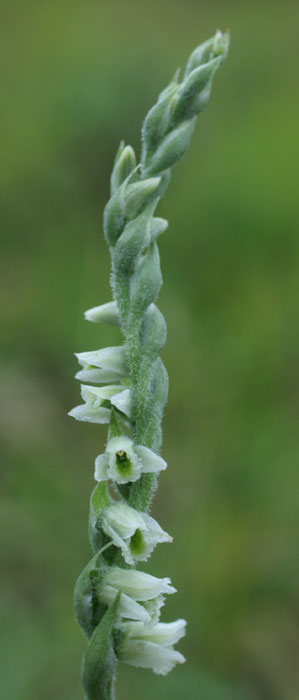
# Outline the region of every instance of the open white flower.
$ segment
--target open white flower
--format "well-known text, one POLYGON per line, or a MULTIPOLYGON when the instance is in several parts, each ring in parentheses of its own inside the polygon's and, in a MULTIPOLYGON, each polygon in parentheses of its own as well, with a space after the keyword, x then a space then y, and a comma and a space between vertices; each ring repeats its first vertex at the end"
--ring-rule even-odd
POLYGON ((141 622, 127 622, 121 623, 117 626, 125 633, 125 638, 121 644, 118 655, 121 660, 131 665, 146 668, 151 668, 156 674, 166 675, 178 663, 183 663, 185 659, 182 654, 174 649, 173 645, 185 634, 186 620, 178 620, 171 623, 158 623, 152 626, 146 626, 141 622))
POLYGON ((90 385, 81 385, 81 394, 85 403, 75 407, 69 413, 69 415, 81 421, 97 423, 109 423, 111 411, 110 410, 112 405, 114 406, 128 417, 130 417, 131 407, 131 403, 130 390, 122 385, 110 385, 102 387, 97 387, 90 385))
POLYGON ((127 376, 128 372, 125 355, 124 346, 116 346, 114 347, 109 347, 90 352, 75 353, 79 363, 84 368, 75 374, 76 378, 84 382, 92 382, 99 383, 119 381, 123 377, 127 376))
POLYGON ((101 523, 104 531, 112 540, 115 545, 121 549, 125 561, 129 564, 134 564, 135 561, 146 561, 158 542, 171 542, 173 538, 161 528, 159 524, 150 516, 146 513, 137 511, 124 503, 117 504, 104 507, 101 513, 101 523))
POLYGON ((121 617, 137 620, 145 623, 148 625, 156 622, 159 618, 159 613, 161 608, 164 603, 164 594, 173 594, 177 590, 172 586, 169 578, 160 579, 143 572, 112 567, 107 572, 101 581, 99 589, 99 597, 104 603, 109 604, 114 600, 117 593, 121 590, 121 594, 118 611, 121 617))
POLYGON ((100 482, 108 479, 112 479, 118 483, 122 483, 133 482, 139 479, 142 473, 157 473, 165 469, 167 465, 164 460, 147 447, 140 445, 134 445, 133 440, 126 436, 113 437, 108 442, 105 453, 97 457, 95 461, 95 480, 100 482))

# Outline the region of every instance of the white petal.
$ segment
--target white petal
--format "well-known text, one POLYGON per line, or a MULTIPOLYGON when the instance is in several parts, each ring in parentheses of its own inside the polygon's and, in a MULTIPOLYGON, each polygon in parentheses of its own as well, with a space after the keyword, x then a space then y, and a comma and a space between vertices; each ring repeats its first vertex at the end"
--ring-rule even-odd
POLYGON ((164 459, 163 459, 148 448, 144 446, 140 445, 134 446, 135 451, 142 461, 143 465, 142 471, 147 473, 154 472, 159 472, 166 469, 167 465, 164 459))
POLYGON ((91 351, 79 353, 75 353, 79 363, 84 368, 91 366, 102 368, 110 369, 121 375, 127 373, 127 367, 125 357, 125 351, 124 346, 113 346, 94 351, 91 351))
POLYGON ((124 435, 111 438, 108 443, 106 449, 107 454, 112 454, 118 451, 122 450, 126 452, 127 452, 132 449, 133 445, 134 444, 132 439, 127 436, 124 435))
POLYGON ((182 654, 176 651, 171 647, 162 646, 148 641, 126 639, 120 649, 119 658, 126 663, 135 666, 145 668, 152 668, 155 673, 165 675, 178 663, 183 663, 185 659, 182 654))
POLYGON ((119 325, 120 321, 116 302, 114 301, 95 307, 93 307, 85 312, 84 315, 85 319, 94 322, 107 322, 115 325, 119 325))
POLYGON ((75 407, 67 414, 80 421, 96 423, 102 424, 109 423, 111 413, 110 409, 103 407, 98 407, 96 411, 91 408, 88 404, 83 404, 75 407))
POLYGON ((110 369, 101 369, 92 367, 80 370, 75 374, 75 378, 83 382, 102 383, 119 381, 120 375, 110 369))
POLYGON ((151 626, 146 626, 141 622, 128 622, 121 625, 121 629, 127 633, 131 639, 141 639, 165 646, 170 646, 177 643, 185 634, 186 628, 186 621, 182 619, 179 619, 170 623, 165 623, 159 622, 155 625, 151 626))
MULTIPOLYGON (((120 599, 118 613, 123 617, 135 620, 143 621, 143 622, 147 623, 151 621, 150 615, 143 605, 141 605, 137 602, 128 596, 124 593, 122 593, 120 599)), ((103 602, 107 604, 111 604, 115 598, 116 594, 118 593, 118 589, 112 587, 104 583, 100 590, 100 598, 103 602)))
POLYGON ((109 465, 106 453, 101 455, 98 455, 95 460, 95 471, 94 476, 95 480, 99 482, 107 480, 109 478, 107 474, 107 473, 109 466, 109 465))
POLYGON ((145 529, 143 518, 141 513, 123 503, 118 504, 105 507, 102 512, 102 526, 107 535, 111 533, 107 531, 108 528, 115 533, 121 538, 130 539, 137 529, 145 529))
POLYGON ((85 385, 81 385, 81 393, 82 397, 86 402, 90 403, 94 403, 96 402, 100 404, 103 401, 107 400, 111 401, 112 398, 115 394, 118 395, 126 389, 121 385, 112 385, 101 387, 96 387, 87 385, 83 384, 85 385))
POLYGON ((105 581, 114 587, 120 589, 129 596, 138 601, 147 601, 157 597, 162 593, 174 593, 175 589, 170 584, 170 579, 168 578, 160 579, 144 572, 133 570, 122 569, 118 567, 112 567, 105 576, 105 581))
POLYGON ((129 418, 131 417, 131 393, 129 389, 124 389, 124 387, 121 387, 121 393, 116 393, 111 400, 111 403, 119 410, 123 413, 129 418))

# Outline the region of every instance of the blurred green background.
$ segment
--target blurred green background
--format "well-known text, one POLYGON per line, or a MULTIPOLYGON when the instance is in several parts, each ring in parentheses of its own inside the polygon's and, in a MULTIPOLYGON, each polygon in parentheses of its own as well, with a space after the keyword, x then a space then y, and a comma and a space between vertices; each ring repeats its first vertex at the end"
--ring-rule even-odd
POLYGON ((164 679, 139 669, 119 667, 118 700, 195 700, 298 700, 298 485, 298 169, 298 6, 295 2, 176 0, 154 0, 150 3, 89 0, 54 0, 45 2, 13 0, 3 4, 1 49, 3 72, 2 89, 1 204, 2 226, 1 285, 3 292, 0 429, 3 445, 1 543, 2 572, 1 591, 1 700, 81 700, 80 666, 85 640, 73 619, 72 594, 75 579, 89 558, 87 531, 88 498, 93 484, 93 459, 104 448, 105 428, 74 422, 66 414, 79 400, 79 386, 72 377, 77 368, 72 352, 94 349, 121 342, 117 329, 85 323, 82 310, 109 300, 109 259, 101 228, 101 214, 107 198, 112 162, 121 137, 139 150, 141 119, 179 65, 183 66, 191 50, 219 28, 232 30, 230 57, 215 79, 211 102, 200 118, 189 151, 177 167, 158 214, 169 219, 170 227, 160 242, 164 284, 159 303, 168 323, 168 343, 162 355, 170 374, 170 395, 165 415, 163 455, 170 466, 161 478, 152 513, 175 538, 173 546, 159 546, 145 568, 153 574, 170 576, 179 591, 166 602, 163 619, 188 618, 188 635, 179 647, 189 661, 164 679))

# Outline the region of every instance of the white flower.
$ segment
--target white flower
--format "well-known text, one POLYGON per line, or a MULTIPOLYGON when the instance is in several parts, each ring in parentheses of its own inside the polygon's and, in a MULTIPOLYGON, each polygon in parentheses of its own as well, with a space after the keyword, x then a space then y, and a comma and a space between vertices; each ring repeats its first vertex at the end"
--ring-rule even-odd
POLYGON ((87 310, 84 314, 85 319, 94 322, 107 322, 115 325, 119 325, 120 321, 116 302, 113 301, 87 310))
POLYGON ((109 604, 114 600, 117 593, 121 591, 120 601, 118 610, 121 617, 128 618, 132 620, 138 620, 148 624, 155 622, 159 619, 160 608, 164 603, 164 594, 172 594, 176 592, 176 589, 170 585, 170 579, 166 578, 160 579, 143 572, 112 567, 108 570, 100 584, 99 593, 100 598, 104 603, 109 604))
POLYGON ((157 472, 165 469, 167 465, 164 460, 147 447, 140 445, 134 445, 133 440, 126 436, 113 437, 108 443, 105 454, 98 456, 95 461, 95 480, 100 482, 109 479, 109 478, 119 483, 133 482, 139 479, 142 473, 157 472))
POLYGON ((186 660, 181 653, 174 650, 173 646, 185 633, 185 628, 186 624, 185 620, 178 620, 171 623, 161 623, 151 626, 146 626, 141 622, 135 622, 121 623, 117 626, 126 635, 120 646, 118 655, 121 660, 131 665, 146 668, 151 668, 157 674, 165 675, 178 663, 182 663, 186 660))
POLYGON ((130 390, 121 385, 110 385, 102 387, 96 387, 88 385, 81 385, 81 394, 85 403, 75 407, 69 413, 69 415, 81 421, 97 423, 109 423, 111 410, 110 412, 111 405, 113 405, 128 417, 130 417, 131 405, 130 390))
POLYGON ((101 513, 101 523, 104 531, 112 540, 115 545, 121 549, 125 561, 129 564, 134 564, 135 561, 146 561, 158 542, 171 542, 173 537, 166 533, 154 519, 146 513, 137 511, 126 504, 122 503, 104 507, 101 513))
POLYGON ((127 376, 128 372, 126 363, 124 346, 116 346, 101 349, 96 351, 90 352, 75 353, 79 363, 84 368, 76 373, 76 378, 84 382, 92 382, 99 383, 119 381, 123 377, 127 376))

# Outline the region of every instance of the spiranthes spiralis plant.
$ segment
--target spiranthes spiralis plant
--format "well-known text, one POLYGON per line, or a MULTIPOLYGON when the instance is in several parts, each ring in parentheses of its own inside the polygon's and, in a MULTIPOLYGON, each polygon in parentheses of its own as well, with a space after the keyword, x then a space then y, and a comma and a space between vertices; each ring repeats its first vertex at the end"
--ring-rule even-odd
POLYGON ((83 662, 82 678, 86 700, 113 700, 115 696, 115 674, 118 661, 154 670, 158 674, 166 675, 175 664, 184 662, 184 656, 173 647, 185 633, 185 620, 179 619, 170 623, 160 622, 160 611, 166 595, 176 592, 169 578, 158 578, 136 569, 138 564, 147 560, 157 544, 173 540, 148 513, 159 473, 168 466, 160 454, 162 438, 161 422, 168 391, 167 373, 159 354, 166 341, 166 323, 155 303, 162 283, 157 239, 167 228, 167 221, 154 215, 158 204, 169 183, 171 168, 187 149, 198 113, 202 111, 209 99, 214 75, 228 54, 229 36, 217 31, 215 36, 198 46, 189 57, 182 82, 177 72, 147 115, 143 124, 141 157, 138 165, 133 149, 122 142, 117 152, 111 178, 111 197, 104 210, 104 233, 110 252, 112 265, 111 282, 113 300, 84 313, 87 320, 98 323, 104 322, 119 325, 123 340, 122 345, 76 354, 81 368, 76 377, 83 382, 81 392, 84 403, 70 411, 70 415, 79 420, 108 425, 108 437, 105 452, 96 457, 94 477, 97 483, 90 499, 89 535, 93 556, 79 577, 75 587, 75 614, 88 640, 83 662))

